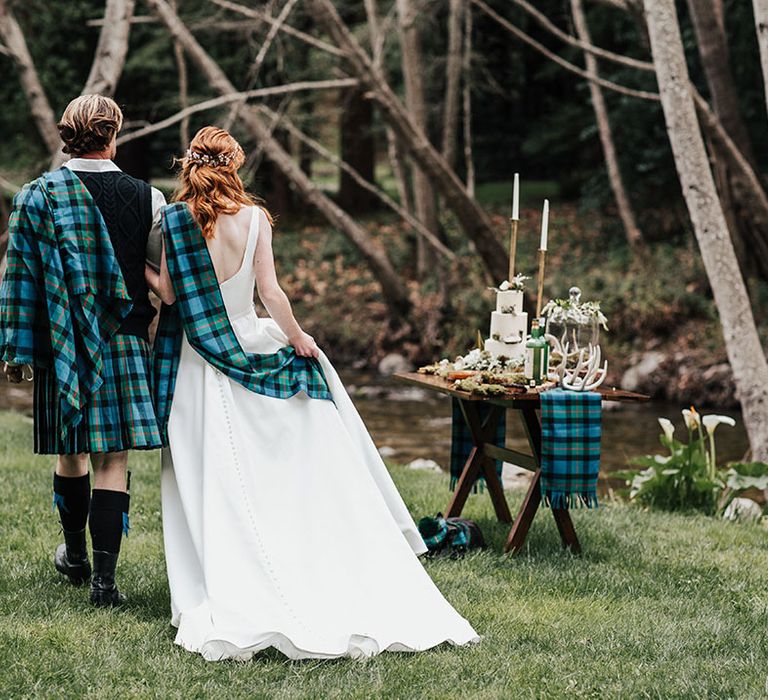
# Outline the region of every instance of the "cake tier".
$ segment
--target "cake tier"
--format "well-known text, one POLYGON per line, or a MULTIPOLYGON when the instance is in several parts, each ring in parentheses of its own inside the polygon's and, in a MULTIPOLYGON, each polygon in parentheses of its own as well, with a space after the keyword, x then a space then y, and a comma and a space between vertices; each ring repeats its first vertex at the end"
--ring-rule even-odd
POLYGON ((524 357, 525 347, 525 343, 510 344, 490 339, 486 339, 483 347, 495 358, 503 356, 511 360, 522 360, 524 357))
POLYGON ((524 344, 527 334, 527 313, 521 313, 516 315, 494 311, 491 316, 490 334, 491 338, 508 343, 518 342, 516 343, 524 344))
POLYGON ((497 292, 497 303, 496 310, 497 312, 513 314, 521 314, 523 311, 523 292, 510 290, 497 292))

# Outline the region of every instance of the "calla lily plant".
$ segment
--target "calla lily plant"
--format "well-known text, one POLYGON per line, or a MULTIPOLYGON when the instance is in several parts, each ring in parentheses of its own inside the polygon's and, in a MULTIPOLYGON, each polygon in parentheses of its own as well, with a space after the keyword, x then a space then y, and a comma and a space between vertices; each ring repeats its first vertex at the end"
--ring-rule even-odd
POLYGON ((732 463, 725 469, 718 469, 715 433, 720 425, 734 427, 736 423, 732 417, 714 414, 702 415, 693 406, 683 410, 682 414, 687 433, 687 443, 675 439, 675 427, 671 420, 663 417, 657 419, 661 428, 660 442, 669 453, 664 455, 651 455, 632 459, 630 463, 645 469, 622 472, 617 475, 625 479, 630 487, 629 494, 630 499, 648 506, 671 510, 702 510, 712 514, 723 511, 734 497, 764 480, 768 483, 768 464, 760 463, 741 464, 732 463))

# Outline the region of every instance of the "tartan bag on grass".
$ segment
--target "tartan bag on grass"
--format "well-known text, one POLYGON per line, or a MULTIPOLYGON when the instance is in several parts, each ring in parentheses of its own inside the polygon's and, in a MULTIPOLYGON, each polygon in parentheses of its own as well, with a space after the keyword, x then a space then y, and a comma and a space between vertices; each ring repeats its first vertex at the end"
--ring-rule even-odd
POLYGON ((419 531, 428 549, 428 556, 447 554, 454 559, 462 557, 468 551, 474 549, 486 549, 486 544, 479 526, 473 521, 458 517, 444 518, 441 512, 434 517, 422 517, 418 524, 419 531))

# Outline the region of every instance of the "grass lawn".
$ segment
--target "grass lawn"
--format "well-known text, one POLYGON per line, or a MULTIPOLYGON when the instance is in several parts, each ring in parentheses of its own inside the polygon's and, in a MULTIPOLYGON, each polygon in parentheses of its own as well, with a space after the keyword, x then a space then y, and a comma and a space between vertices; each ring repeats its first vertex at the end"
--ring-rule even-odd
MULTIPOLYGON (((655 514, 612 503, 598 512, 577 512, 574 518, 586 553, 577 559, 560 550, 553 520, 545 511, 535 520, 526 551, 514 559, 500 554, 506 528, 494 522, 487 495, 472 496, 465 514, 479 521, 492 546, 461 561, 429 561, 426 568, 449 600, 484 636, 480 645, 459 649, 446 646, 421 654, 385 654, 372 660, 288 662, 279 654, 269 652, 248 663, 209 663, 174 646, 162 549, 158 453, 133 456, 132 530, 122 556, 119 581, 131 603, 117 612, 92 609, 84 592, 58 579, 50 558, 59 539, 57 519, 50 509, 50 459, 30 456, 31 424, 25 417, 0 412, 0 660, 0 698, 75 698, 530 698, 551 697, 765 698, 768 667, 768 536, 761 527, 729 524, 702 517, 655 514)), ((392 467, 393 474, 414 516, 437 512, 447 501, 446 477, 392 467)), ((521 494, 513 494, 513 507, 517 508, 521 494)))

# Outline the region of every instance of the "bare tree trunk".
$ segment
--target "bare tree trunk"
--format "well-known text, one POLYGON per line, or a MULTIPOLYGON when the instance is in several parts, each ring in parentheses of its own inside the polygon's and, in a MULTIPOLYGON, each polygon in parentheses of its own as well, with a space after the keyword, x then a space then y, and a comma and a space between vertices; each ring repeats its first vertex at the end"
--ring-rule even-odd
MULTIPOLYGON (((340 207, 317 188, 274 137, 267 126, 250 106, 245 105, 240 113, 241 121, 263 149, 268 158, 286 175, 307 203, 317 208, 333 226, 337 227, 352 243, 366 262, 379 283, 393 319, 405 322, 411 307, 407 289, 397 274, 385 250, 372 239, 367 230, 358 224, 340 207)), ((172 38, 180 42, 191 59, 208 81, 213 90, 223 95, 237 93, 235 88, 220 68, 203 49, 165 0, 147 0, 149 5, 166 25, 172 38)))
MULTIPOLYGON (((714 111, 724 128, 751 166, 755 166, 753 149, 740 109, 730 66, 730 56, 725 32, 722 0, 687 0, 697 39, 699 52, 714 111)), ((722 203, 740 265, 745 275, 749 275, 759 268, 764 277, 768 276, 768 262, 751 254, 752 242, 764 238, 768 230, 768 222, 760 213, 749 194, 749 187, 742 183, 743 177, 739 172, 731 173, 727 157, 718 143, 713 141, 712 159, 722 203)))
POLYGON ((457 152, 462 64, 462 24, 464 5, 464 0, 450 0, 449 5, 448 34, 448 45, 446 61, 446 77, 442 137, 442 154, 449 166, 455 169, 457 152))
POLYGON ((724 127, 742 152, 754 167, 755 161, 753 149, 739 105, 730 64, 730 56, 724 24, 723 11, 723 0, 688 0, 688 5, 696 36, 703 69, 715 111, 724 127))
MULTIPOLYGON (((410 0, 396 0, 396 7, 398 15, 398 28, 401 46, 402 63, 405 91, 405 104, 415 124, 424 134, 428 134, 428 117, 425 98, 423 78, 424 70, 421 51, 420 30, 418 24, 418 14, 412 6, 410 0)), ((429 176, 417 162, 413 168, 413 188, 416 217, 433 233, 438 232, 435 193, 429 176)), ((417 276, 422 277, 432 266, 434 260, 422 237, 417 237, 417 276)))
POLYGON ((89 76, 81 94, 99 94, 113 97, 124 67, 127 53, 132 18, 135 6, 135 0, 107 0, 105 10, 104 25, 100 34, 89 76))
POLYGON ((697 119, 674 0, 645 0, 646 17, 667 128, 683 192, 720 316, 727 352, 733 372, 754 459, 768 461, 768 366, 757 332, 745 284, 740 271, 717 194, 697 119))
POLYGON ((503 280, 507 274, 507 257, 488 216, 473 198, 469 196, 463 184, 417 125, 396 95, 341 19, 331 0, 308 0, 308 4, 316 19, 329 33, 335 42, 345 53, 353 72, 371 91, 381 108, 382 115, 398 134, 413 158, 432 179, 434 185, 445 198, 446 204, 455 215, 466 234, 474 244, 481 261, 493 280, 503 280))
POLYGON ((49 153, 55 153, 59 148, 61 143, 55 116, 40 82, 38 74, 31 56, 22 30, 5 0, 0 0, 0 35, 16 66, 22 88, 29 105, 32 118, 42 139, 49 153))
POLYGON ((465 9, 465 31, 464 52, 462 62, 462 70, 464 78, 463 95, 463 121, 464 155, 466 174, 466 182, 467 192, 471 197, 475 197, 475 173, 472 142, 472 113, 471 104, 472 70, 471 72, 473 46, 472 42, 473 24, 472 4, 467 3, 465 9))
MULTIPOLYGON (((387 154, 398 191, 401 206, 408 212, 413 212, 413 207, 409 184, 401 144, 397 136, 390 125, 386 124, 385 129, 387 140, 387 154)), ((380 28, 376 0, 364 0, 373 58, 373 66, 384 75, 383 60, 383 54, 375 49, 380 45, 380 28)))
MULTIPOLYGON (((749 162, 754 166, 751 144, 739 110, 737 98, 732 82, 729 53, 725 33, 722 0, 688 0, 688 5, 695 32, 702 65, 715 112, 726 130, 749 162)), ((728 228, 731 233, 735 252, 745 276, 753 268, 744 241, 748 236, 747 221, 737 216, 728 164, 716 142, 708 139, 707 144, 710 154, 716 183, 728 228)))
MULTIPOLYGON (((176 40, 173 45, 174 49, 174 59, 176 64, 178 77, 179 105, 181 110, 186 109, 189 105, 188 82, 188 73, 183 48, 176 40)), ((190 141, 190 117, 186 116, 181 119, 179 130, 180 153, 183 153, 188 148, 190 141)), ((171 6, 176 12, 177 4, 177 0, 173 0, 171 6)))
POLYGON ((766 103, 768 108, 768 0, 753 0, 753 9, 758 41, 764 82, 764 87, 766 103))
MULTIPOLYGON (((123 70, 127 54, 132 18, 135 7, 135 0, 107 0, 104 19, 89 75, 81 95, 100 94, 107 96, 113 96, 123 70)), ((50 166, 52 170, 60 166, 67 158, 61 150, 59 143, 53 155, 50 166)))
POLYGON ((388 157, 395 179, 401 204, 406 211, 413 212, 414 209, 404 160, 402 143, 391 127, 385 127, 387 139, 387 149, 388 157))
MULTIPOLYGON (((644 242, 625 188, 617 156, 605 100, 601 87, 592 81, 588 81, 591 98, 594 108, 599 135, 603 150, 608 176, 628 242, 635 249, 642 247, 644 242)), ((570 0, 575 29, 580 40, 586 43, 592 43, 581 0, 570 0)), ((586 69, 591 73, 598 74, 598 67, 596 57, 589 52, 584 51, 586 69)))
MULTIPOLYGON (((281 169, 281 168, 272 161, 268 159, 260 165, 256 162, 254 172, 261 169, 262 185, 265 195, 268 199, 271 211, 280 216, 294 209, 294 198, 290 180, 281 169)), ((287 133, 281 129, 274 129, 273 137, 290 157, 292 155, 291 143, 287 133)))
MULTIPOLYGON (((375 182, 375 144, 373 132, 373 107, 371 101, 366 98, 363 90, 358 87, 353 87, 343 92, 342 111, 339 126, 341 159, 352 167, 369 182, 375 182)), ((368 211, 376 204, 376 200, 369 190, 362 188, 348 172, 341 170, 338 198, 339 205, 351 213, 359 213, 368 211)))

